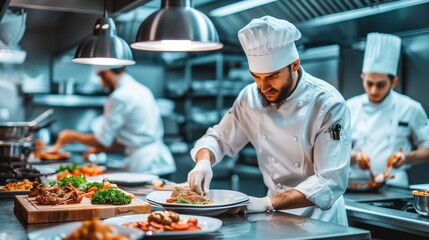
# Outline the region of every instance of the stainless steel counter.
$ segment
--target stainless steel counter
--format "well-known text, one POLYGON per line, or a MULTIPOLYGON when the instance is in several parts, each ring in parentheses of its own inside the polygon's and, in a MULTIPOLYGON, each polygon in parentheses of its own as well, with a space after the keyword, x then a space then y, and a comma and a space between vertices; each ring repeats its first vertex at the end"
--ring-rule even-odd
MULTIPOLYGON (((220 230, 208 235, 200 236, 194 239, 370 239, 370 234, 368 231, 350 227, 346 227, 314 220, 279 212, 267 213, 241 215, 223 215, 216 217, 222 220, 223 224, 220 230)), ((26 234, 29 232, 57 225, 62 223, 42 224, 33 224, 29 225, 23 224, 18 220, 13 212, 13 199, 0 199, 0 239, 26 239, 26 234)))
POLYGON ((353 221, 395 230, 423 236, 429 236, 429 217, 422 216, 416 213, 404 211, 372 205, 369 203, 376 201, 383 201, 397 199, 411 199, 412 195, 410 190, 385 186, 376 193, 345 193, 346 207, 349 219, 353 221))

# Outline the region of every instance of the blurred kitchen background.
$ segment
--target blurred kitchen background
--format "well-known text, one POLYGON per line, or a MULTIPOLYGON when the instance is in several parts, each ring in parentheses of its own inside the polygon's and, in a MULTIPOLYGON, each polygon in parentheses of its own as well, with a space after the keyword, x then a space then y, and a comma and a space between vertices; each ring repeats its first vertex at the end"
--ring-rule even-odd
MULTIPOLYGON (((165 141, 170 148, 177 162, 178 170, 172 177, 172 181, 183 182, 193 164, 189 156, 189 151, 195 141, 227 111, 242 88, 253 81, 248 69, 245 56, 237 37, 237 32, 254 18, 270 15, 288 20, 297 26, 303 36, 298 43, 302 64, 308 72, 329 82, 337 88, 346 99, 363 92, 360 76, 366 35, 370 32, 394 33, 402 38, 402 53, 399 71, 400 81, 396 89, 418 101, 429 111, 429 0, 261 0, 248 1, 228 0, 192 0, 193 7, 207 15, 215 25, 224 48, 219 51, 204 53, 147 52, 133 50, 136 65, 127 67, 128 72, 136 79, 151 89, 157 99, 162 112, 165 130, 165 141)), ((0 24, 0 121, 18 121, 29 120, 48 108, 54 108, 57 121, 49 128, 39 132, 39 138, 51 145, 55 140, 58 132, 66 127, 84 132, 91 132, 99 123, 103 104, 107 97, 100 87, 98 76, 90 65, 77 64, 71 61, 79 43, 92 34, 93 24, 103 13, 104 0, 0 0, 0 13, 4 15, 0 24)), ((216 167, 212 187, 237 189, 252 195, 262 196, 267 193, 257 166, 255 150, 248 145, 238 155, 227 159, 216 167)), ((160 0, 107 0, 108 14, 114 18, 119 36, 130 43, 135 41, 137 31, 142 21, 149 15, 160 8, 160 0)), ((411 170, 410 183, 429 183, 429 164, 411 170)), ((84 147, 72 145, 74 152, 84 152, 84 147)), ((120 155, 111 154, 107 159, 121 159, 120 155)))

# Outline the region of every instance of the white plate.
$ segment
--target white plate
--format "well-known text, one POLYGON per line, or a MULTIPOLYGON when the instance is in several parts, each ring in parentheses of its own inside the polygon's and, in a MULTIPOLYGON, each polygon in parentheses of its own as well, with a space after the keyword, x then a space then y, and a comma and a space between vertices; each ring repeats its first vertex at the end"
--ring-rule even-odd
POLYGON ((151 193, 147 196, 147 200, 149 200, 163 206, 177 206, 181 207, 204 208, 217 207, 222 206, 231 205, 247 201, 250 198, 245 194, 240 192, 228 190, 210 190, 209 194, 205 196, 206 199, 215 201, 214 203, 206 205, 191 204, 177 203, 168 203, 165 201, 171 197, 172 191, 155 191, 151 193))
MULTIPOLYGON (((82 225, 82 222, 73 222, 71 223, 63 224, 48 228, 31 232, 27 235, 29 240, 60 240, 68 235, 76 229, 82 225)), ((129 238, 133 240, 142 238, 144 234, 143 232, 136 229, 133 229, 128 227, 120 226, 112 224, 112 226, 116 231, 117 233, 122 234, 126 234, 129 238)))
POLYGON ((127 185, 131 186, 136 185, 141 185, 147 183, 151 184, 151 180, 158 179, 159 177, 155 175, 140 173, 107 173, 102 175, 101 174, 101 179, 106 178, 111 181, 119 185, 127 185))
MULTIPOLYGON (((222 221, 218 219, 214 218, 200 216, 179 214, 180 218, 186 221, 190 218, 196 218, 198 221, 198 226, 202 229, 199 231, 166 231, 158 233, 154 233, 151 237, 174 237, 191 236, 205 234, 210 233, 219 229, 222 225, 222 221)), ((146 220, 149 214, 138 214, 136 215, 128 215, 110 218, 104 220, 103 222, 114 225, 121 225, 127 223, 133 223, 137 221, 141 221, 146 220)))
POLYGON ((173 206, 162 206, 157 204, 150 201, 147 201, 154 207, 160 208, 162 209, 174 211, 181 214, 189 214, 205 216, 215 216, 228 212, 230 209, 238 207, 246 206, 250 202, 248 201, 243 202, 237 204, 224 206, 208 208, 197 208, 173 206))

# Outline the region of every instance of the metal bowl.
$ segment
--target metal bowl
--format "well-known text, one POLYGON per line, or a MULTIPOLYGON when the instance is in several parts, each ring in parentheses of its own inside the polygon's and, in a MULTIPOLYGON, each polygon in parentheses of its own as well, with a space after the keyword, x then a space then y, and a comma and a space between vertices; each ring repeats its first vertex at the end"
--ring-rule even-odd
POLYGON ((429 216, 429 195, 423 195, 413 194, 414 196, 413 203, 414 207, 418 214, 426 216, 429 216))

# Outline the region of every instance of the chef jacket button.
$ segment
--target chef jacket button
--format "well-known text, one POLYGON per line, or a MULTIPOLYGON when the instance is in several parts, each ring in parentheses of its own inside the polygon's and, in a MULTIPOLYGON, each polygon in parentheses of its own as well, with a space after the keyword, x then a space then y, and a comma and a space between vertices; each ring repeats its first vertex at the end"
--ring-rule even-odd
POLYGON ((303 101, 299 101, 298 104, 299 107, 302 107, 303 105, 303 101))
POLYGON ((263 136, 264 139, 267 139, 267 135, 265 133, 263 136))
POLYGON ((298 141, 298 138, 295 136, 293 137, 294 141, 298 141))
POLYGON ((300 163, 299 162, 295 162, 294 165, 295 167, 299 168, 300 167, 300 163))
POLYGON ((280 189, 281 189, 282 185, 279 183, 277 183, 277 188, 280 189))

